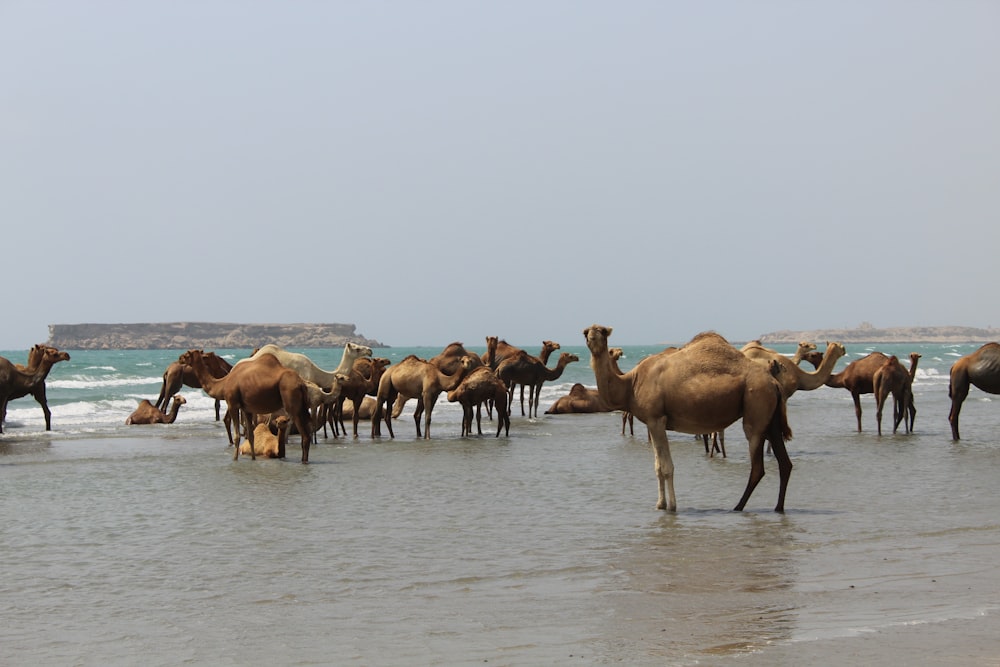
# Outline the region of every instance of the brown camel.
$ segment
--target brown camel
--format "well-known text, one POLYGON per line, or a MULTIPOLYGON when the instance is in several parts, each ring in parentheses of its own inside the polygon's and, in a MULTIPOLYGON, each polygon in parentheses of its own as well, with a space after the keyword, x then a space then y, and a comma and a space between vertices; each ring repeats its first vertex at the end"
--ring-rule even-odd
POLYGON ((225 399, 236 430, 234 442, 234 461, 239 457, 240 426, 242 421, 248 438, 252 445, 255 415, 274 412, 282 408, 294 424, 300 435, 302 451, 302 462, 307 464, 311 438, 310 417, 308 409, 308 393, 305 381, 297 372, 285 367, 272 354, 263 354, 251 361, 238 363, 225 377, 217 379, 211 375, 204 361, 204 353, 200 350, 190 350, 182 356, 184 362, 191 365, 204 389, 211 397, 225 399))
POLYGON ((380 435, 380 422, 385 410, 385 421, 388 428, 390 437, 394 437, 391 420, 390 407, 399 395, 419 399, 414 414, 417 437, 421 437, 420 418, 424 415, 424 431, 422 436, 425 440, 430 438, 430 425, 433 408, 442 391, 450 391, 456 388, 468 372, 472 369, 474 362, 470 357, 463 358, 460 369, 450 376, 443 373, 434 365, 411 354, 396 365, 388 367, 381 377, 376 398, 376 408, 372 420, 372 437, 380 435))
POLYGON ((950 371, 949 396, 952 401, 949 417, 953 439, 959 441, 959 416, 962 405, 968 394, 971 384, 990 394, 1000 394, 1000 344, 990 341, 974 352, 957 359, 950 371))
POLYGON ((498 422, 496 437, 503 431, 509 436, 510 419, 507 409, 508 391, 506 385, 486 366, 481 366, 472 370, 457 387, 447 394, 448 402, 458 402, 463 408, 461 436, 472 436, 471 430, 474 406, 478 434, 482 436, 481 423, 481 409, 483 402, 493 401, 497 410, 498 422))
POLYGON ((357 413, 362 420, 370 420, 374 414, 375 406, 375 401, 374 397, 366 395, 360 404, 360 408, 350 399, 346 399, 342 406, 342 418, 353 418, 357 413))
MULTIPOLYGON (((790 358, 778 352, 764 347, 755 341, 742 347, 741 352, 750 359, 766 365, 776 362, 783 368, 776 377, 781 385, 787 401, 797 390, 810 391, 823 386, 829 378, 838 360, 846 354, 843 344, 830 342, 817 371, 811 373, 801 370, 795 358, 790 358)), ((800 358, 812 351, 809 347, 813 345, 800 343, 796 356, 800 358)))
POLYGON ((271 420, 270 425, 266 423, 260 423, 255 426, 253 444, 249 439, 241 444, 239 452, 245 455, 249 454, 254 458, 261 456, 268 458, 285 458, 285 449, 290 422, 289 418, 284 415, 280 415, 271 420))
POLYGON ((178 394, 173 397, 170 412, 166 413, 156 407, 147 399, 142 399, 136 409, 126 420, 125 425, 166 424, 171 424, 175 421, 181 405, 186 403, 184 397, 178 394))
MULTIPOLYGON (((453 342, 446 346, 442 352, 427 361, 436 366, 441 372, 447 375, 452 375, 462 367, 462 359, 467 356, 472 360, 473 369, 485 364, 479 355, 468 351, 461 342, 453 342)), ((392 410, 392 419, 398 418, 402 413, 408 398, 402 395, 398 395, 392 410)))
POLYGON ((544 414, 578 414, 604 412, 610 412, 611 408, 600 396, 599 392, 595 389, 590 389, 579 383, 575 383, 571 388, 568 394, 557 399, 544 414))
POLYGON ((882 353, 877 351, 869 354, 848 364, 842 372, 830 375, 825 384, 830 387, 847 389, 851 394, 854 404, 857 421, 857 431, 862 432, 862 409, 860 399, 861 395, 874 393, 874 373, 884 365, 888 357, 882 353))
POLYGON ((42 408, 47 431, 51 431, 51 413, 47 403, 45 381, 53 365, 59 362, 70 360, 70 354, 49 346, 35 346, 29 356, 28 366, 19 366, 0 356, 0 432, 2 434, 9 402, 31 394, 42 408))
MULTIPOLYGON (((170 401, 170 397, 176 395, 182 387, 186 386, 197 389, 202 389, 201 385, 190 366, 179 362, 170 363, 165 371, 159 395, 152 405, 162 411, 166 410, 170 401)), ((205 361, 213 377, 224 377, 233 367, 226 360, 212 352, 208 352, 205 356, 205 361)), ((220 421, 220 408, 221 400, 215 399, 215 409, 216 421, 220 421)))
POLYGON ((905 421, 905 429, 908 434, 911 429, 911 421, 906 418, 908 410, 912 409, 912 413, 915 419, 916 410, 912 405, 912 380, 915 375, 917 363, 921 355, 915 352, 910 354, 911 366, 909 372, 904 368, 895 355, 890 356, 881 367, 876 370, 873 376, 873 394, 875 395, 877 412, 876 412, 878 435, 882 436, 881 423, 885 402, 891 393, 893 401, 893 433, 897 432, 899 424, 905 421))
POLYGON ((495 336, 487 336, 485 340, 487 348, 486 352, 482 354, 481 361, 495 371, 498 364, 510 355, 523 350, 515 346, 510 345, 504 340, 499 339, 495 336))
POLYGON ((782 512, 792 465, 784 441, 792 436, 786 418, 784 394, 773 374, 778 367, 767 368, 747 358, 720 335, 710 332, 700 334, 675 353, 655 355, 623 375, 614 374, 606 343, 612 328, 594 325, 583 330, 601 396, 615 409, 628 410, 647 426, 653 445, 659 489, 657 509, 677 510, 673 482, 674 470, 667 435, 668 430, 696 434, 719 432, 741 418, 748 441, 751 470, 747 486, 735 510, 741 511, 764 474, 764 440, 770 441, 779 466, 779 494, 775 511, 782 512))
MULTIPOLYGON (((529 389, 528 417, 537 417, 537 413, 541 389, 545 381, 552 381, 558 379, 563 373, 568 364, 580 360, 577 355, 569 353, 561 353, 555 368, 547 368, 540 358, 536 358, 522 351, 508 357, 498 365, 495 372, 508 388, 509 403, 508 412, 511 408, 513 387, 518 384, 529 389)), ((524 414, 522 397, 522 417, 524 414)))
MULTIPOLYGON (((365 398, 376 393, 380 379, 391 362, 386 358, 365 358, 356 359, 353 369, 342 384, 341 389, 341 397, 332 415, 332 426, 335 433, 340 429, 346 436, 347 432, 344 423, 344 406, 348 400, 353 405, 363 404, 365 398)), ((358 426, 362 415, 360 411, 352 410, 351 415, 353 426, 353 437, 358 439, 358 426)))

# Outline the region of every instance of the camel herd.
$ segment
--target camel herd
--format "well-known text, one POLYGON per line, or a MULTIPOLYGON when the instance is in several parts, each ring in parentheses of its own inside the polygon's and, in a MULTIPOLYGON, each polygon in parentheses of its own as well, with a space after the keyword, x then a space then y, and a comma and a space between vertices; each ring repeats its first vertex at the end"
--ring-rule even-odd
MULTIPOLYGON (((456 341, 430 360, 411 355, 393 365, 385 358, 373 358, 369 347, 347 342, 339 365, 333 371, 322 370, 305 355, 267 344, 233 366, 211 351, 188 350, 166 368, 157 401, 142 400, 125 424, 172 424, 186 400, 177 393, 183 385, 203 390, 216 401, 216 420, 223 420, 235 454, 284 458, 287 435, 299 434, 303 461, 308 462, 310 445, 320 429, 346 434, 345 417, 353 421, 353 436, 357 437, 360 418, 371 421, 371 437, 380 437, 382 423, 394 438, 392 422, 410 398, 417 400, 414 419, 417 438, 430 438, 432 412, 441 394, 462 407, 461 436, 472 436, 474 415, 477 433, 481 435, 482 408, 497 415, 496 437, 509 431, 516 387, 520 386, 521 415, 536 417, 542 384, 558 379, 569 364, 580 360, 575 354, 561 353, 554 367, 547 364, 560 345, 544 340, 538 357, 493 336, 486 337, 486 352, 478 356, 456 341), (227 402, 225 417, 220 416, 221 401, 227 402), (524 391, 528 389, 528 408, 525 414, 524 391)), ((754 341, 738 349, 714 332, 701 333, 681 348, 671 347, 641 360, 626 373, 617 366, 622 349, 608 347, 611 328, 594 324, 583 331, 596 381, 596 390, 577 383, 547 410, 546 414, 622 411, 622 433, 634 417, 646 425, 654 453, 659 509, 675 510, 674 473, 667 431, 702 435, 708 452, 710 434, 718 443, 725 429, 740 419, 748 443, 751 468, 746 488, 735 509, 742 510, 764 474, 765 442, 777 459, 780 478, 776 511, 782 512, 792 465, 785 443, 791 436, 785 405, 791 394, 824 386, 845 388, 852 394, 859 433, 862 428, 861 394, 875 394, 877 430, 881 436, 883 408, 892 397, 894 434, 902 423, 906 432, 913 430, 916 413, 912 385, 920 355, 912 352, 908 369, 896 357, 874 352, 847 365, 839 374, 832 371, 846 349, 835 341, 821 354, 812 343, 802 342, 791 359, 754 341), (816 369, 809 373, 798 366, 804 360, 816 369)), ((45 380, 54 364, 71 359, 68 353, 46 345, 35 345, 23 367, 0 356, 0 434, 3 430, 8 401, 30 395, 42 406, 47 430, 51 430, 51 415, 46 401, 45 380)), ((948 394, 952 401, 949 416, 953 439, 959 440, 959 412, 971 386, 1000 395, 1000 343, 988 343, 952 364, 948 394)))

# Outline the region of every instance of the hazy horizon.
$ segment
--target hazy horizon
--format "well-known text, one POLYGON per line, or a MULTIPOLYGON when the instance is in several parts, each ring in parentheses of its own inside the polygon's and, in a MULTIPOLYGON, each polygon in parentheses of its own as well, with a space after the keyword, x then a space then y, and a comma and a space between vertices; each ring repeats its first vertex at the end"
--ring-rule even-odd
POLYGON ((578 2, 514 3, 316 3, 14 0, 0 5, 0 203, 6 284, 0 350, 25 349, 48 338, 48 324, 193 321, 251 323, 341 322, 392 346, 434 346, 496 335, 519 344, 550 339, 573 345, 591 323, 613 326, 616 345, 683 341, 709 328, 738 341, 781 330, 914 326, 993 326, 995 302, 981 300, 993 280, 1000 214, 1000 39, 1000 4, 991 2, 749 3, 578 2))

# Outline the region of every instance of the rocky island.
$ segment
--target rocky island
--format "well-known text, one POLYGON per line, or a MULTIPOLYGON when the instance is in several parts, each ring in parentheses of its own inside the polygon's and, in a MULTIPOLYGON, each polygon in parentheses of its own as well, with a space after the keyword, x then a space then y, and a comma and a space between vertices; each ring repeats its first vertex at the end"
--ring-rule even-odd
POLYGON ((49 345, 68 350, 151 349, 250 349, 269 343, 289 348, 328 348, 341 347, 348 341, 376 348, 388 347, 380 342, 357 334, 355 324, 326 323, 274 324, 249 324, 194 322, 171 322, 173 323, 61 324, 49 325, 49 345))
POLYGON ((817 342, 822 341, 834 341, 844 343, 951 343, 982 343, 1000 340, 1000 329, 957 326, 915 327, 899 327, 879 328, 866 321, 854 329, 825 329, 796 331, 784 330, 763 334, 758 339, 764 344, 795 344, 801 341, 817 342))

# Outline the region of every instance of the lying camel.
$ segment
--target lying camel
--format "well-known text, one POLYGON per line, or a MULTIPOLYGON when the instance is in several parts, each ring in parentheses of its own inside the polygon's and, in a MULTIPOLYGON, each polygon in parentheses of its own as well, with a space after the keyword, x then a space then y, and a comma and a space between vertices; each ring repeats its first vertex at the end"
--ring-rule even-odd
POLYGON ((571 388, 568 394, 558 398, 544 414, 576 414, 606 412, 610 412, 611 408, 600 396, 599 390, 590 389, 579 383, 575 383, 571 388))
POLYGON ((284 458, 290 419, 284 415, 280 415, 269 421, 274 427, 274 432, 266 422, 255 425, 253 443, 249 439, 240 445, 240 454, 249 454, 254 458, 261 456, 268 458, 284 458))
POLYGON ((186 401, 182 395, 178 394, 173 397, 170 412, 165 413, 154 405, 147 399, 142 399, 136 409, 126 420, 125 425, 164 424, 171 424, 175 421, 180 408, 186 401))
POLYGON ((951 426, 953 440, 959 440, 959 415, 964 401, 969 393, 970 385, 974 385, 983 391, 992 394, 1000 394, 1000 344, 990 341, 974 352, 957 359, 950 371, 949 396, 952 402, 948 418, 951 426))
POLYGON ((2 433, 9 401, 17 399, 31 394, 42 408, 47 431, 51 431, 51 413, 47 403, 45 381, 53 365, 59 362, 70 360, 70 354, 49 346, 35 346, 29 356, 28 366, 19 366, 0 356, 0 433, 2 433))
POLYGON ((235 427, 234 460, 238 459, 241 421, 248 439, 253 443, 255 415, 274 412, 283 409, 298 430, 301 438, 302 462, 307 464, 311 438, 310 417, 308 409, 308 391, 304 379, 295 371, 285 367, 272 354, 262 354, 250 361, 237 363, 226 377, 216 378, 211 375, 204 361, 204 352, 200 350, 190 350, 182 356, 183 362, 191 365, 208 396, 225 399, 235 427))
POLYGON ((615 409, 628 410, 647 426, 653 445, 659 490, 657 509, 677 510, 673 482, 674 470, 666 430, 697 434, 719 432, 741 418, 749 444, 750 474, 746 489, 735 510, 742 510, 764 473, 764 440, 770 441, 779 466, 779 493, 775 511, 782 512, 792 464, 784 442, 792 435, 787 422, 783 389, 774 376, 780 367, 774 364, 767 367, 749 359, 719 335, 709 332, 700 334, 674 353, 655 355, 623 375, 614 374, 608 352, 609 327, 594 325, 583 330, 600 394, 615 409))

